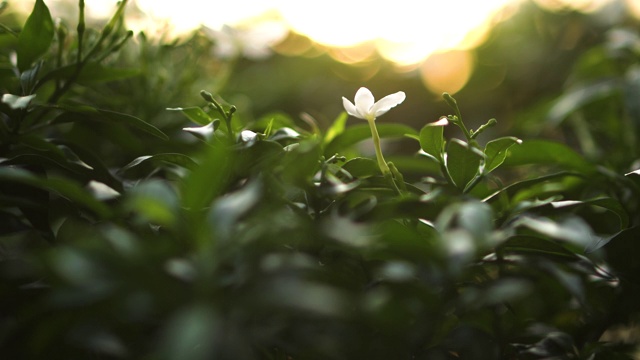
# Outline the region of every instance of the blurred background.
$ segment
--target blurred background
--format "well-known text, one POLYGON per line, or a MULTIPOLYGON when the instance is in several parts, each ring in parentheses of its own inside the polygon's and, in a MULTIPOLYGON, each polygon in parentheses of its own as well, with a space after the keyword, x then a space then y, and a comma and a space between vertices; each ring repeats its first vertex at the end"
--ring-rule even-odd
MULTIPOLYGON (((637 29, 640 7, 639 0, 559 0, 423 1, 396 0, 392 2, 329 0, 321 2, 239 0, 222 3, 199 0, 163 1, 137 0, 127 4, 127 27, 135 32, 131 47, 144 54, 142 43, 162 44, 161 49, 147 55, 156 70, 148 69, 157 79, 146 87, 142 111, 157 124, 170 123, 175 115, 163 110, 168 107, 202 105, 198 92, 203 88, 238 106, 240 116, 248 122, 275 111, 299 121, 302 113, 310 115, 324 129, 342 112, 341 96, 352 99, 359 86, 367 86, 377 98, 401 90, 408 94, 405 103, 378 121, 404 122, 418 128, 451 112, 441 99, 442 91, 455 95, 469 124, 474 128, 495 117, 499 125, 492 131, 523 136, 537 136, 546 129, 530 123, 540 123, 551 105, 543 100, 555 98, 566 88, 579 57, 588 49, 608 41, 626 41, 624 36, 612 39, 612 31, 618 29, 637 29)), ((64 19, 71 30, 76 25, 78 1, 48 0, 52 15, 64 19)), ((117 2, 108 0, 85 0, 88 21, 104 22, 114 11, 117 2)), ((35 1, 9 1, 9 12, 27 14, 35 1)), ((123 90, 114 85, 114 98, 123 90)))

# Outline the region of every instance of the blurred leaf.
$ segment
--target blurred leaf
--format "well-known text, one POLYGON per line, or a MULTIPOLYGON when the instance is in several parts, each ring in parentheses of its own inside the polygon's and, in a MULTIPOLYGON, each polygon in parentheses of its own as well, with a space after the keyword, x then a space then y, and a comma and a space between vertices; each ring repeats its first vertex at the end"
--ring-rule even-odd
POLYGON ((144 218, 148 222, 156 225, 171 226, 175 225, 177 221, 177 214, 179 207, 179 200, 173 188, 167 183, 161 180, 156 179, 145 181, 138 184, 128 192, 127 200, 128 208, 144 218))
POLYGON ((443 162, 443 156, 445 143, 444 136, 444 126, 439 122, 426 124, 421 130, 419 134, 420 144, 422 150, 428 154, 434 157, 438 162, 443 162))
POLYGON ((468 144, 458 139, 451 139, 448 144, 447 149, 446 167, 451 177, 455 184, 459 189, 464 190, 468 183, 479 173, 481 162, 483 158, 483 154, 478 150, 469 146, 468 144))
POLYGON ((576 254, 557 243, 540 237, 524 235, 516 235, 511 237, 502 245, 505 251, 527 254, 536 254, 545 257, 549 257, 551 256, 569 260, 576 260, 577 258, 576 254))
POLYGON ((493 216, 491 207, 485 203, 478 201, 469 201, 463 203, 458 210, 458 214, 457 225, 462 228, 464 228, 472 234, 476 240, 487 240, 493 229, 493 216))
POLYGON ((577 111, 582 107, 591 102, 608 97, 620 91, 620 85, 618 80, 614 79, 607 79, 598 81, 594 83, 577 87, 573 90, 567 92, 559 98, 555 104, 551 109, 548 116, 548 121, 552 126, 556 126, 571 114, 577 111))
POLYGON ((17 52, 18 58, 18 67, 20 71, 25 71, 39 58, 47 52, 50 46, 54 36, 54 25, 48 8, 45 4, 43 0, 36 0, 34 7, 23 28, 19 35, 19 40, 17 52))
POLYGON ((231 166, 236 160, 228 149, 220 146, 212 146, 204 152, 198 166, 184 177, 181 185, 183 206, 190 210, 197 211, 209 206, 215 197, 217 197, 223 190, 226 183, 231 180, 231 166))
POLYGON ((245 186, 241 189, 229 194, 227 194, 214 202, 207 219, 212 229, 220 236, 220 240, 225 241, 229 241, 233 232, 234 227, 241 217, 257 205, 263 193, 262 184, 257 181, 253 181, 245 186))
POLYGON ((170 360, 181 360, 186 358, 196 360, 204 360, 214 358, 216 343, 221 341, 217 338, 222 336, 220 324, 217 316, 210 306, 203 304, 195 304, 184 308, 172 315, 164 327, 163 339, 160 346, 160 350, 157 355, 159 359, 170 360))
POLYGON ((558 165, 568 170, 575 170, 587 174, 595 172, 595 166, 587 161, 580 155, 570 148, 563 144, 546 140, 528 140, 516 147, 511 148, 505 162, 506 166, 514 166, 531 164, 550 165, 558 165))
POLYGON ((99 113, 105 116, 109 119, 113 121, 127 125, 139 129, 157 137, 163 140, 169 140, 168 136, 154 126, 148 123, 143 120, 131 115, 107 110, 103 110, 99 109, 99 113))
POLYGON ((190 107, 188 108, 167 108, 167 110, 172 111, 179 111, 183 113, 187 118, 197 124, 205 126, 208 125, 215 120, 208 115, 202 108, 198 107, 190 107))
POLYGON ((119 170, 120 173, 124 173, 133 168, 144 165, 147 166, 160 167, 165 166, 168 164, 179 166, 188 169, 194 169, 197 165, 195 161, 191 157, 177 153, 166 153, 162 154, 158 154, 138 157, 120 169, 119 170))
POLYGON ((81 84, 94 85, 100 83, 112 81, 122 80, 137 76, 141 74, 140 70, 136 68, 116 68, 106 67, 98 63, 93 62, 89 62, 82 67, 79 74, 75 75, 78 70, 78 64, 73 64, 67 65, 53 70, 42 77, 38 83, 38 87, 43 85, 50 80, 61 79, 67 79, 73 76, 77 76, 76 81, 81 84))
POLYGON ((24 170, 11 167, 0 167, 0 181, 17 182, 25 184, 53 192, 72 201, 84 206, 102 218, 107 218, 111 216, 111 211, 107 206, 93 198, 87 191, 75 183, 67 179, 52 177, 45 179, 39 178, 24 170))
POLYGON ((341 112, 339 116, 335 119, 331 126, 328 128, 324 137, 324 144, 328 144, 332 142, 331 141, 344 132, 348 116, 347 112, 341 112))
POLYGON ((573 216, 557 221, 547 218, 540 217, 522 216, 514 222, 513 226, 524 226, 540 234, 545 235, 553 239, 562 240, 572 244, 583 251, 597 243, 601 238, 594 234, 590 226, 581 218, 573 216))
POLYGON ((123 192, 122 182, 117 178, 116 178, 99 157, 91 151, 83 147, 73 143, 62 140, 54 140, 57 145, 62 145, 68 148, 76 154, 77 154, 81 161, 85 163, 92 168, 91 175, 93 179, 104 183, 119 192, 123 192))
POLYGON ((143 131, 163 140, 169 140, 168 136, 154 126, 137 117, 127 114, 84 106, 74 106, 73 110, 65 112, 57 116, 50 124, 57 124, 71 122, 81 122, 95 120, 106 122, 112 122, 132 127, 143 131))
POLYGON ((371 159, 358 157, 350 160, 345 163, 342 167, 345 170, 355 178, 363 179, 369 177, 379 175, 381 174, 377 162, 371 159))
POLYGON ((485 166, 485 173, 489 173, 502 164, 505 160, 507 156, 507 152, 509 148, 515 144, 520 144, 523 142, 519 139, 514 137, 503 137, 488 142, 485 147, 484 152, 486 157, 485 166))
MULTIPOLYGON (((325 156, 331 156, 344 150, 361 141, 366 140, 371 138, 371 134, 369 126, 365 124, 360 124, 349 127, 340 134, 335 137, 326 147, 324 152, 325 156)), ((376 125, 381 138, 398 137, 402 137, 408 135, 417 135, 417 132, 412 128, 406 125, 400 124, 390 124, 380 123, 376 125)))
POLYGON ((619 225, 621 230, 627 228, 629 225, 629 217, 626 211, 622 205, 618 200, 611 198, 596 198, 596 199, 577 201, 569 200, 571 201, 555 201, 550 204, 555 208, 561 208, 565 209, 591 205, 605 209, 611 212, 617 216, 619 220, 619 225))
POLYGON ((574 179, 581 180, 585 177, 579 173, 563 172, 541 176, 531 179, 520 181, 509 185, 501 189, 484 199, 487 202, 492 202, 500 199, 500 195, 506 195, 509 197, 515 196, 518 192, 527 190, 537 185, 547 183, 556 183, 561 182, 567 179, 574 179))
POLYGON ((12 109, 26 109, 30 103, 36 96, 36 94, 25 96, 19 96, 11 94, 4 94, 2 97, 2 102, 8 105, 12 109))

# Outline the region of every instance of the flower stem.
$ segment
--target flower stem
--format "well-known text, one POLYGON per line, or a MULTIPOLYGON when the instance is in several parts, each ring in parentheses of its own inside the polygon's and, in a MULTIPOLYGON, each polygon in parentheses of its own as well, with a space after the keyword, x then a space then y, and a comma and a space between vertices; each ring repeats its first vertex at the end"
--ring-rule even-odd
POLYGON ((384 159, 381 149, 380 142, 380 138, 377 129, 375 125, 375 119, 367 120, 370 127, 374 144, 378 165, 383 175, 391 174, 391 171, 384 159))

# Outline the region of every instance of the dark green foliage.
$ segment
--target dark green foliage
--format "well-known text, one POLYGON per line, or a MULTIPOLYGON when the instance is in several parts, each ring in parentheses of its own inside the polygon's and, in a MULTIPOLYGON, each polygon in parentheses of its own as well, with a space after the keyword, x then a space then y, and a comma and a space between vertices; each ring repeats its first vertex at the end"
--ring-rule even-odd
POLYGON ((348 125, 344 112, 324 131, 309 116, 304 126, 281 112, 254 118, 245 111, 206 91, 186 95, 210 69, 201 63, 179 75, 166 70, 185 59, 185 49, 204 55, 207 42, 198 35, 174 44, 152 44, 141 34, 134 48, 123 22, 124 1, 101 30, 85 28, 82 14, 76 32, 62 43, 44 2, 39 0, 22 29, 1 34, 18 40, 1 42, 0 167, 0 357, 10 359, 400 359, 633 359, 638 345, 618 334, 637 332, 640 306, 639 228, 640 183, 637 168, 638 105, 637 46, 608 53, 599 45, 579 60, 567 91, 552 102, 548 126, 573 128, 578 149, 552 140, 500 137, 481 143, 495 119, 472 130, 463 120, 457 101, 447 93, 443 97, 454 113, 437 123, 422 124, 420 132, 405 124, 378 123, 380 137, 407 140, 417 153, 392 156, 391 174, 384 178, 375 160, 366 157, 353 146, 370 137, 367 124, 348 125), (11 50, 18 52, 18 64, 9 62, 11 50), (601 69, 610 79, 591 78, 601 69), (29 45, 34 33, 45 34, 29 45))

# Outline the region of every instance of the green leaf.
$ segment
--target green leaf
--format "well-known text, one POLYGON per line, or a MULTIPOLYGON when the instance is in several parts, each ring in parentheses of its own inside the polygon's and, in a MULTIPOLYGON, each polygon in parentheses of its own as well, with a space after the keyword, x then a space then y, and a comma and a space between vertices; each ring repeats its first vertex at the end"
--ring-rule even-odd
POLYGON ((423 151, 432 156, 439 162, 443 162, 444 148, 445 144, 444 135, 444 126, 437 122, 425 125, 421 130, 419 135, 420 145, 423 151))
MULTIPOLYGON (((113 68, 105 67, 98 63, 90 62, 83 66, 80 72, 77 76, 77 83, 92 85, 98 83, 120 80, 131 78, 140 74, 140 70, 133 68, 113 68)), ((67 79, 75 74, 78 68, 77 64, 71 64, 52 70, 41 78, 36 86, 39 87, 52 80, 57 79, 67 79)))
POLYGON ((513 223, 513 227, 524 226, 542 235, 548 236, 552 239, 560 240, 574 245, 583 250, 590 248, 602 239, 594 233, 588 223, 581 218, 576 216, 568 217, 564 219, 557 221, 544 217, 521 216, 513 223))
POLYGON ((484 152, 486 157, 485 166, 485 173, 489 173, 502 164, 505 160, 507 156, 507 150, 515 144, 520 144, 523 142, 521 140, 514 137, 503 137, 490 141, 486 144, 484 152))
POLYGON ((449 173, 456 186, 463 191, 467 185, 479 172, 481 161, 483 158, 483 154, 477 149, 471 147, 466 143, 458 139, 452 139, 447 146, 447 162, 446 166, 449 173))
POLYGON ((497 191, 483 200, 486 202, 491 202, 498 199, 500 194, 505 194, 511 197, 515 196, 518 192, 526 190, 540 184, 549 183, 560 183, 566 181, 569 179, 574 179, 578 181, 582 181, 583 177, 581 174, 568 172, 562 172, 543 176, 542 176, 517 182, 503 188, 497 191))
MULTIPOLYGON (((344 150, 361 141, 371 138, 371 132, 368 124, 360 124, 349 127, 340 134, 335 137, 327 146, 324 153, 327 156, 331 156, 344 150)), ((407 125, 399 124, 386 124, 376 124, 380 137, 383 138, 402 137, 410 135, 417 135, 417 131, 407 125)))
POLYGON ((19 35, 17 52, 18 62, 18 67, 20 71, 25 71, 39 58, 47 52, 50 46, 54 36, 54 25, 49 10, 43 0, 36 0, 33 10, 26 22, 24 27, 19 35))
POLYGON ((74 182, 62 178, 56 177, 42 178, 35 176, 29 172, 15 167, 2 167, 0 170, 0 181, 15 182, 40 188, 55 193, 89 209, 102 218, 107 218, 111 216, 111 210, 104 204, 93 198, 89 192, 74 182))
MULTIPOLYGON (((97 109, 90 107, 74 106, 72 110, 62 113, 52 121, 52 124, 57 124, 71 122, 76 122, 96 120, 118 123, 124 125, 136 128, 164 140, 168 140, 169 139, 167 135, 157 128, 141 119, 134 116, 109 110, 97 109)), ((69 108, 67 105, 65 108, 69 108)))
POLYGON ((133 211, 147 220, 152 223, 169 227, 176 224, 179 205, 179 200, 177 195, 169 183, 162 180, 154 179, 142 182, 131 188, 127 195, 126 203, 128 210, 133 211))
POLYGON ((202 162, 193 171, 188 173, 183 179, 181 189, 183 205, 185 208, 196 211, 209 206, 214 198, 220 194, 229 179, 229 173, 235 161, 237 160, 229 150, 220 146, 210 146, 203 155, 202 162))
POLYGON ((528 165, 532 164, 547 165, 557 165, 568 170, 573 170, 588 174, 596 171, 595 166, 587 161, 583 157, 567 146, 563 144, 546 140, 527 140, 520 145, 511 149, 504 163, 508 166, 528 165))
POLYGON ((163 140, 169 140, 169 137, 160 130, 154 126, 148 123, 141 119, 134 116, 122 113, 106 110, 98 109, 99 113, 105 116, 109 119, 115 122, 121 123, 138 129, 148 133, 157 137, 163 140))
POLYGON ((135 159, 120 169, 119 172, 123 173, 133 168, 143 165, 150 165, 156 167, 161 167, 167 164, 175 165, 183 167, 187 169, 192 169, 197 166, 196 162, 188 156, 178 153, 165 153, 149 156, 142 156, 135 159))
POLYGON ((363 179, 369 177, 379 175, 381 174, 380 170, 376 161, 368 158, 363 158, 359 157, 350 160, 343 165, 342 168, 355 178, 363 179))
POLYGON ((523 254, 538 254, 547 257, 551 256, 565 259, 574 260, 578 258, 576 254, 557 243, 543 238, 533 236, 521 235, 516 235, 508 239, 503 245, 502 245, 505 251, 523 254))
POLYGON ((629 217, 623 206, 618 200, 611 198, 597 198, 592 200, 575 201, 571 200, 567 201, 555 201, 550 204, 557 209, 565 209, 578 207, 591 205, 605 209, 618 216, 620 229, 626 229, 629 225, 629 217))
POLYGON ((342 112, 334 121, 332 125, 328 128, 326 133, 324 137, 324 144, 328 144, 336 137, 344 132, 346 124, 348 118, 348 114, 346 112, 342 112))
POLYGON ((588 104, 597 100, 608 98, 620 91, 620 82, 615 79, 608 79, 604 80, 599 80, 591 84, 580 86, 573 90, 569 91, 558 99, 549 112, 548 121, 555 127, 571 114, 588 104))
POLYGON ((182 108, 167 108, 167 110, 172 111, 180 111, 190 120, 197 124, 205 126, 211 123, 214 119, 209 116, 203 109, 199 107, 194 107, 182 108))

